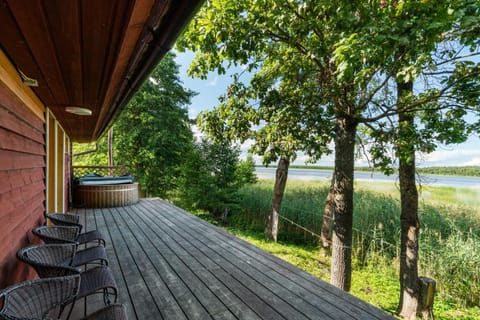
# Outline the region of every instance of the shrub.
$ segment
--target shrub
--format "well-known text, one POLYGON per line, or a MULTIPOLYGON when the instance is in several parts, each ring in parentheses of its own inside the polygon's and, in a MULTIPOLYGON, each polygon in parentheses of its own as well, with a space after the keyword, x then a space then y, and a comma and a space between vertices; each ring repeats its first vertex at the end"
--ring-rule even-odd
POLYGON ((176 203, 185 209, 202 210, 208 211, 215 216, 225 215, 230 211, 236 207, 236 190, 246 183, 255 181, 254 168, 253 160, 244 162, 239 162, 239 148, 225 142, 221 143, 214 143, 208 140, 203 140, 199 143, 197 143, 188 155, 180 169, 180 176, 178 179, 178 188, 176 192, 176 203))

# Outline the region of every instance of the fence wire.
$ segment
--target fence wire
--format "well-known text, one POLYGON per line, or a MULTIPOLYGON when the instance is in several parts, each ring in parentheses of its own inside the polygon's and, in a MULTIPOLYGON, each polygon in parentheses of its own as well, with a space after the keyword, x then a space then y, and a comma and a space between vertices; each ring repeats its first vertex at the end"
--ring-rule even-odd
MULTIPOLYGON (((314 221, 314 226, 316 230, 312 230, 311 228, 293 220, 285 215, 279 214, 279 218, 319 240, 325 241, 331 245, 333 245, 332 241, 327 239, 322 239, 322 237, 317 230, 321 230, 321 226, 324 218, 323 213, 310 213, 313 217, 312 221, 314 221)), ((380 230, 376 229, 368 231, 361 230, 352 226, 352 229, 357 235, 366 239, 371 243, 375 243, 379 242, 378 244, 382 251, 387 247, 391 249, 395 254, 396 257, 400 257, 400 246, 392 243, 384 239, 382 235, 378 236, 378 233, 384 233, 380 230)), ((283 205, 282 207, 290 212, 301 213, 305 214, 305 211, 288 205, 283 205)), ((432 260, 436 258, 433 254, 423 251, 422 250, 421 255, 424 259, 432 260)), ((462 232, 463 235, 473 237, 480 242, 480 238, 471 232, 462 232)), ((332 225, 335 221, 334 217, 326 217, 332 225)))

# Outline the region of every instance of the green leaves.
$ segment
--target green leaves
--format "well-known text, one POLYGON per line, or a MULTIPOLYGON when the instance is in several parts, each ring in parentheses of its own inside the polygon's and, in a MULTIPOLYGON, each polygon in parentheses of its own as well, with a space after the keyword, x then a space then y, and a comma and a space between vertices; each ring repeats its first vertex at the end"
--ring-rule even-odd
POLYGON ((134 96, 115 123, 115 138, 114 145, 117 150, 117 162, 126 164, 131 170, 136 179, 141 184, 144 191, 151 196, 166 196, 169 191, 174 188, 176 183, 175 179, 178 166, 183 162, 183 154, 188 152, 191 147, 193 137, 188 122, 188 116, 186 107, 194 93, 182 87, 178 77, 178 67, 174 62, 172 54, 168 54, 154 70, 138 92, 134 96))
POLYGON ((195 143, 193 149, 184 155, 185 159, 179 170, 178 187, 176 194, 177 198, 177 202, 185 208, 197 210, 205 210, 217 216, 221 215, 227 210, 231 210, 235 205, 235 193, 243 184, 255 182, 254 163, 251 158, 245 162, 239 162, 239 148, 226 142, 217 143, 204 139, 201 142, 195 143))
POLYGON ((424 111, 458 109, 461 105, 470 108, 478 104, 478 66, 472 65, 472 58, 459 59, 461 52, 472 51, 478 54, 479 0, 388 1, 383 5, 376 1, 327 1, 216 0, 207 3, 185 34, 178 46, 197 51, 197 58, 192 65, 195 75, 202 77, 212 70, 223 73, 230 64, 243 64, 248 68, 254 66, 252 79, 242 81, 239 74, 215 111, 204 113, 199 119, 200 126, 213 137, 243 142, 249 139, 255 139, 250 152, 264 155, 265 162, 274 161, 281 155, 295 155, 299 150, 309 154, 314 160, 329 151, 328 146, 334 134, 333 117, 351 117, 360 122, 368 123, 372 131, 376 128, 394 144, 396 138, 374 123, 385 118, 395 127, 397 114, 406 111, 421 117, 416 129, 424 132, 415 135, 415 145, 421 150, 428 152, 434 149, 435 142, 455 142, 462 141, 461 122, 445 116, 437 119, 420 115, 424 111), (414 82, 415 96, 396 106, 395 81, 402 83, 414 82), (463 50, 460 44, 469 46, 463 50))

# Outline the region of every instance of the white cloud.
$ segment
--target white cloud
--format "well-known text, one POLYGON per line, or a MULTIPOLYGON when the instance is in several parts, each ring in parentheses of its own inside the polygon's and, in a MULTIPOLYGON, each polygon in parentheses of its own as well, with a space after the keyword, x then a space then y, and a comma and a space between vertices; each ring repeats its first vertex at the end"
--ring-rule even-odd
POLYGON ((213 87, 217 86, 218 81, 219 77, 217 76, 216 76, 205 85, 208 87, 213 87))
POLYGON ((201 131, 200 130, 197 125, 192 125, 191 128, 193 135, 195 140, 199 142, 200 141, 201 141, 204 136, 205 138, 205 134, 201 131))
POLYGON ((480 165, 480 149, 465 149, 456 147, 458 148, 438 150, 426 155, 421 155, 421 159, 424 161, 419 161, 419 166, 459 166, 476 165, 480 165))
POLYGON ((469 161, 465 162, 464 166, 476 166, 480 165, 480 156, 479 156, 475 158, 474 158, 469 161))
POLYGON ((480 150, 477 139, 465 143, 455 146, 448 147, 448 149, 444 147, 429 154, 424 154, 419 157, 420 158, 419 165, 422 166, 427 166, 431 167, 436 166, 476 166, 480 165, 480 150))

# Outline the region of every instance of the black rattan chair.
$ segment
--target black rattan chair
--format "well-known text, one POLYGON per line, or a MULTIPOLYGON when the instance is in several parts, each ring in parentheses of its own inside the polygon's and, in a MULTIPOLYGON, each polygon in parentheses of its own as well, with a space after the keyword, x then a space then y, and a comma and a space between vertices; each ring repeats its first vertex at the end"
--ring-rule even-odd
POLYGON ((34 229, 33 232, 42 239, 46 243, 71 243, 86 244, 90 242, 95 242, 99 245, 105 246, 105 241, 103 236, 101 232, 97 230, 94 230, 83 233, 80 233, 81 228, 77 226, 71 226, 56 225, 52 226, 41 226, 34 229))
POLYGON ((128 320, 127 316, 125 306, 121 304, 112 304, 108 306, 93 313, 82 319, 83 320, 128 320))
POLYGON ((61 213, 47 213, 46 216, 54 225, 72 226, 76 226, 80 228, 80 233, 83 226, 80 222, 80 218, 81 217, 75 214, 61 213))
POLYGON ((108 265, 108 261, 106 252, 104 246, 93 246, 82 250, 78 250, 78 242, 75 241, 78 237, 79 228, 74 226, 70 227, 64 226, 41 226, 33 229, 32 232, 45 242, 47 244, 52 244, 65 243, 77 246, 76 251, 70 262, 65 264, 75 267, 97 262, 102 265, 108 265))
MULTIPOLYGON (((65 262, 74 257, 76 246, 73 244, 47 244, 45 245, 39 245, 31 246, 20 249, 17 253, 17 257, 22 261, 32 266, 41 278, 64 276, 72 274, 79 273, 81 278, 79 291, 76 299, 79 299, 97 293, 103 293, 104 301, 106 305, 110 304, 110 294, 114 294, 114 302, 116 302, 118 293, 118 289, 111 270, 106 266, 98 266, 84 271, 80 271, 65 262)), ((70 316, 73 306, 72 304, 68 317, 70 316)))
POLYGON ((60 307, 60 313, 63 309, 64 305, 73 302, 79 290, 80 275, 73 275, 65 277, 59 277, 22 282, 11 286, 0 291, 0 300, 3 299, 3 306, 0 312, 0 318, 9 320, 22 319, 45 319, 55 308, 60 307))
POLYGON ((96 241, 104 246, 105 246, 106 242, 105 243, 105 238, 101 232, 97 230, 93 230, 81 233, 83 226, 79 221, 80 217, 78 215, 73 214, 53 213, 46 214, 47 218, 56 226, 64 226, 79 227, 78 236, 76 240, 79 244, 89 243, 88 242, 96 241))

